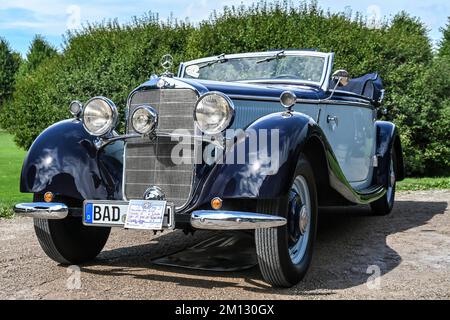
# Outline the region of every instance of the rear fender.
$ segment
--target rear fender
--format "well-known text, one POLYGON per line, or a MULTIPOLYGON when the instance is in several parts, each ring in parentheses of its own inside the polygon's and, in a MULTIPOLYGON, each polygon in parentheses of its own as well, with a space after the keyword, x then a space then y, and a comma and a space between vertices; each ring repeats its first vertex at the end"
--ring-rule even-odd
POLYGON ((374 179, 376 184, 387 186, 389 168, 391 157, 391 150, 395 152, 397 161, 396 176, 396 180, 400 181, 405 178, 403 154, 401 144, 400 137, 397 128, 393 123, 385 121, 377 121, 376 123, 377 141, 376 152, 378 159, 378 166, 374 173, 374 179))

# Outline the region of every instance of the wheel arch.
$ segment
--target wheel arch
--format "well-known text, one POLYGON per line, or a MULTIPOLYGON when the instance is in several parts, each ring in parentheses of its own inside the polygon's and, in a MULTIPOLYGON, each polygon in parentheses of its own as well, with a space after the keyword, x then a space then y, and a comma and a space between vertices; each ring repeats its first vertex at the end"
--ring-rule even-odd
MULTIPOLYGON (((329 188, 329 178, 328 167, 324 149, 322 143, 319 138, 315 134, 308 139, 303 148, 302 152, 308 160, 313 170, 313 174, 315 179, 318 197, 323 197, 325 190, 329 188)), ((323 199, 319 199, 319 203, 323 201, 323 199)))
MULTIPOLYGON (((288 114, 279 112, 265 116, 255 121, 244 130, 245 134, 242 138, 237 140, 225 153, 223 162, 215 164, 208 175, 204 177, 195 203, 191 209, 209 202, 213 197, 221 197, 225 199, 271 199, 283 197, 287 194, 289 184, 296 167, 298 157, 308 137, 316 124, 313 119, 304 114, 295 112, 288 114), (279 130, 279 143, 277 150, 277 161, 273 161, 272 147, 265 146, 267 154, 270 163, 262 163, 258 169, 254 169, 254 164, 250 160, 248 151, 252 136, 249 132, 259 132, 259 130, 273 130, 279 130), (237 159, 240 150, 245 150, 245 163, 239 163, 237 159)), ((262 149, 258 148, 257 152, 260 153, 262 149)))

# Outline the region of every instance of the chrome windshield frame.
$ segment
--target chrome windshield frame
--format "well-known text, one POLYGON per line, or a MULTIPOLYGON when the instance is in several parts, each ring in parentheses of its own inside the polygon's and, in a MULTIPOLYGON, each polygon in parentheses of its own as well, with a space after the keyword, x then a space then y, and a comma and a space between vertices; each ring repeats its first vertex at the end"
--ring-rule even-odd
MULTIPOLYGON (((324 63, 321 80, 318 82, 314 82, 305 80, 287 79, 279 80, 281 79, 269 79, 243 80, 235 81, 233 82, 251 83, 276 82, 280 83, 301 84, 307 84, 316 86, 321 88, 326 92, 328 89, 332 71, 334 58, 334 53, 327 53, 315 51, 299 50, 287 50, 283 52, 287 56, 305 56, 320 57, 324 58, 324 63)), ((232 54, 223 56, 228 60, 246 58, 260 58, 273 56, 275 53, 281 50, 272 50, 274 51, 232 54)), ((202 64, 217 60, 217 56, 202 58, 181 63, 177 75, 180 79, 185 77, 186 68, 192 65, 202 64)))

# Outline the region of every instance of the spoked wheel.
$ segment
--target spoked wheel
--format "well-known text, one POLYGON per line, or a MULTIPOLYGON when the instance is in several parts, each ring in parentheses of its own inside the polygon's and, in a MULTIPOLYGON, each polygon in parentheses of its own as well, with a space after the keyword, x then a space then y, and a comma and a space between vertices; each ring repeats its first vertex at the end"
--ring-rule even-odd
POLYGON ((392 211, 394 204, 395 200, 396 178, 396 168, 397 162, 396 155, 394 149, 391 152, 391 158, 389 167, 388 178, 388 183, 386 192, 384 196, 378 200, 370 204, 371 205, 372 213, 379 216, 388 215, 392 211))
POLYGON ((302 176, 297 176, 295 180, 289 196, 288 217, 288 240, 289 252, 291 260, 294 264, 298 264, 305 255, 311 227, 310 220, 311 222, 311 205, 309 189, 306 179, 302 176))
POLYGON ((296 171, 295 178, 289 192, 287 201, 273 200, 263 200, 258 202, 258 212, 283 216, 287 218, 287 225, 277 228, 257 229, 255 233, 256 249, 261 272, 265 280, 273 286, 284 287, 290 287, 298 283, 305 275, 311 262, 317 227, 317 199, 315 182, 312 169, 305 156, 301 156, 296 171))

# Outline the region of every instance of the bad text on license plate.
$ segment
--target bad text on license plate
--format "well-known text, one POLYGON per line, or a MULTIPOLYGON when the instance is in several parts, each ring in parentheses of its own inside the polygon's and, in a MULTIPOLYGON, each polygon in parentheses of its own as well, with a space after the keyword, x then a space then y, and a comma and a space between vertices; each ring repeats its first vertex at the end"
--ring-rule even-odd
POLYGON ((133 229, 145 229, 149 230, 174 229, 174 204, 163 201, 144 200, 118 201, 108 201, 94 200, 92 201, 85 201, 83 207, 83 224, 87 226, 122 227, 133 229), (130 213, 129 219, 126 218, 128 213, 130 213))

